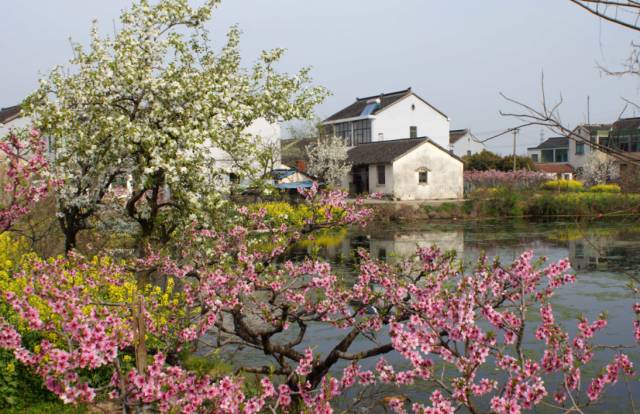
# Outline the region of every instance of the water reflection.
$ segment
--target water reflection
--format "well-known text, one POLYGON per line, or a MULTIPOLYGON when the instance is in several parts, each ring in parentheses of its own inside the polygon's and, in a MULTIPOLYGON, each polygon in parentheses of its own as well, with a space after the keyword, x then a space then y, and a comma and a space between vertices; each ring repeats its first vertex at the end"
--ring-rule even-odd
MULTIPOLYGON (((322 243, 323 237, 295 250, 294 256, 304 256, 313 250, 333 263, 336 271, 347 277, 354 275, 354 251, 361 247, 370 252, 371 256, 382 260, 393 261, 414 253, 416 248, 436 245, 445 250, 456 250, 459 259, 467 265, 474 263, 479 256, 485 254, 490 257, 498 256, 503 263, 510 263, 526 250, 533 250, 538 257, 546 256, 550 262, 568 257, 577 276, 577 283, 560 288, 552 300, 557 318, 573 336, 576 331, 576 320, 581 314, 593 321, 603 311, 608 312, 608 327, 597 338, 597 343, 635 346, 632 330, 634 316, 632 309, 635 298, 628 286, 630 282, 640 280, 640 223, 633 222, 604 222, 590 223, 560 222, 535 223, 521 222, 474 222, 441 224, 419 223, 376 225, 363 229, 352 229, 335 236, 329 246, 322 243)), ((626 412, 630 405, 625 383, 621 382, 609 391, 599 408, 626 412)), ((343 333, 323 326, 309 337, 306 343, 315 345, 320 352, 329 351, 343 333)), ((607 351, 598 355, 591 365, 593 372, 584 372, 586 376, 593 375, 613 358, 613 351, 607 351)), ((531 332, 525 339, 535 353, 540 349, 531 332)), ((640 355, 637 347, 628 352, 636 366, 640 361, 640 355)), ((408 392, 421 400, 426 390, 418 388, 408 392)), ((640 395, 640 383, 630 384, 632 394, 640 395)), ((404 362, 394 354, 387 357, 396 364, 404 362)), ((535 324, 538 318, 535 313, 531 317, 535 324)))

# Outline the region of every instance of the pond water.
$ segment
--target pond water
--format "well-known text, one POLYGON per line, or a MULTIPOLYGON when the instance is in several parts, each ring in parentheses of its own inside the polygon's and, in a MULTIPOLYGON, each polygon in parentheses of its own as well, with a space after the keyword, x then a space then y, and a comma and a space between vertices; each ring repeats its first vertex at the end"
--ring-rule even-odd
MULTIPOLYGON (((443 224, 419 223, 372 225, 364 229, 350 229, 339 234, 320 236, 315 246, 301 245, 293 253, 293 257, 302 257, 312 249, 319 249, 319 254, 333 263, 337 271, 347 278, 353 275, 352 252, 358 248, 365 248, 376 258, 391 260, 410 254, 419 246, 437 245, 444 250, 456 250, 458 258, 471 265, 480 255, 499 256, 503 263, 509 263, 526 250, 533 250, 537 256, 546 256, 550 262, 568 257, 577 276, 576 284, 561 288, 553 298, 555 314, 571 334, 575 333, 576 318, 582 314, 593 320, 604 310, 608 315, 608 326, 596 336, 596 343, 634 345, 632 326, 634 318, 632 306, 635 301, 629 284, 640 279, 640 221, 583 223, 563 222, 530 223, 526 222, 490 222, 486 221, 443 224)), ((631 412, 630 394, 636 397, 635 405, 640 404, 640 384, 621 381, 609 390, 599 406, 589 408, 586 412, 631 412)), ((344 332, 330 328, 317 326, 313 329, 302 347, 311 346, 319 352, 326 352, 340 340, 344 332)), ((353 412, 385 412, 381 405, 374 402, 385 392, 399 392, 392 390, 369 390, 370 395, 365 395, 366 409, 357 409, 353 412)), ((593 370, 582 374, 592 375, 610 361, 613 351, 604 351, 591 365, 593 370)), ((415 385, 406 394, 414 401, 427 402, 425 386, 415 385)), ((636 365, 640 369, 640 354, 637 348, 626 351, 636 365)), ((384 357, 398 364, 404 363, 397 354, 384 357)), ((364 340, 355 349, 371 344, 364 340)), ((533 345, 536 341, 530 337, 525 339, 533 345)), ((583 390, 589 385, 583 380, 583 390)), ((543 408, 536 412, 548 412, 543 408)), ((256 361, 262 358, 255 355, 256 361)))

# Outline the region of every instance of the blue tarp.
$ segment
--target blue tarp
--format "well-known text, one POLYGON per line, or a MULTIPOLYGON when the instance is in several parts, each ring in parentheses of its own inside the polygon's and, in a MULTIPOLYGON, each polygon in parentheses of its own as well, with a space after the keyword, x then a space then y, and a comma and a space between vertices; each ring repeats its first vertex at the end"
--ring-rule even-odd
POLYGON ((307 181, 303 181, 295 182, 278 184, 276 187, 282 189, 288 189, 307 188, 311 188, 313 184, 313 181, 309 180, 305 180, 307 181))

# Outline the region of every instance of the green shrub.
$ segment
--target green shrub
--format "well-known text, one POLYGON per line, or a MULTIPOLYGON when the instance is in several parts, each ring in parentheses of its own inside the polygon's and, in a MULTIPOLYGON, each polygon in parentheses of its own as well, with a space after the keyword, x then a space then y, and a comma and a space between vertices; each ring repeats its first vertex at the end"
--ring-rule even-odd
POLYGON ((638 213, 640 210, 640 195, 630 195, 615 193, 606 193, 584 192, 582 193, 552 194, 539 194, 530 200, 526 211, 527 215, 536 216, 591 216, 606 215, 638 213))
POLYGON ((589 191, 593 192, 612 193, 619 193, 621 192, 621 188, 619 185, 615 184, 598 184, 589 188, 589 191))
POLYGON ((545 182, 542 186, 542 189, 546 190, 568 192, 578 192, 583 190, 583 183, 579 181, 575 180, 553 180, 545 182))

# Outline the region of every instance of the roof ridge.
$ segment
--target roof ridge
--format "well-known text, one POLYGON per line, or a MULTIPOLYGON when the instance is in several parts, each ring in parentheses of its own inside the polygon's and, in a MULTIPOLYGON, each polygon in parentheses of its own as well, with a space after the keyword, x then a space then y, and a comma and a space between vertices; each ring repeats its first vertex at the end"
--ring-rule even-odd
POLYGON ((359 98, 361 97, 356 97, 356 101, 361 101, 375 98, 383 96, 388 96, 404 94, 411 92, 411 87, 408 87, 407 89, 391 92, 386 93, 382 93, 365 97, 359 98))

